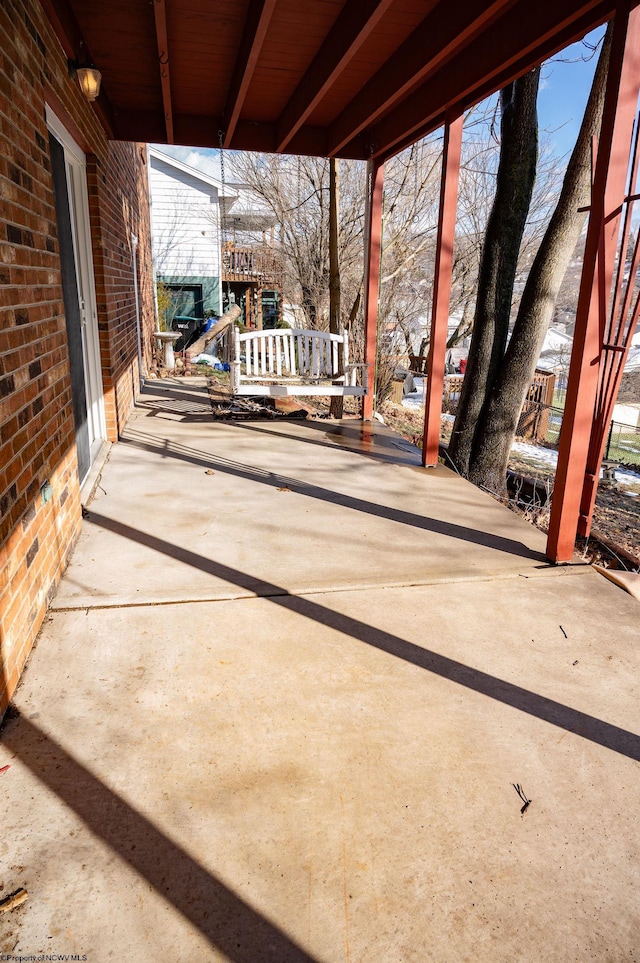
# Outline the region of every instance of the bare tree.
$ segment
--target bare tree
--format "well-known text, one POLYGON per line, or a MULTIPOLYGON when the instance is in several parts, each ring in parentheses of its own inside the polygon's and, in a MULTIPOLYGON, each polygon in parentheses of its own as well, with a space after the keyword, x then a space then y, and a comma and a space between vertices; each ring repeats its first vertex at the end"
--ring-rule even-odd
MULTIPOLYGON (((442 134, 427 137, 388 161, 385 166, 382 267, 380 284, 377 394, 378 404, 385 398, 399 362, 406 363, 407 354, 425 354, 428 346, 428 323, 432 293, 442 145, 442 134)), ((277 239, 286 263, 284 298, 291 303, 300 305, 306 326, 328 329, 330 310, 330 163, 321 159, 275 155, 243 154, 232 157, 233 179, 244 181, 272 212, 277 223, 277 239)), ((499 141, 488 132, 495 116, 494 104, 474 112, 469 124, 470 135, 465 140, 460 186, 458 235, 455 248, 451 313, 459 322, 449 341, 450 348, 469 336, 472 325, 483 236, 494 193, 499 157, 499 141)), ((364 263, 363 240, 366 175, 363 162, 339 160, 335 165, 341 183, 337 243, 340 284, 340 325, 349 329, 356 359, 363 350, 363 318, 361 310, 364 263)), ((538 211, 547 210, 554 188, 555 159, 550 158, 539 181, 538 211)), ((539 242, 540 225, 532 221, 527 227, 522 262, 539 242)))
POLYGON ((485 236, 479 279, 475 318, 467 369, 449 449, 451 457, 461 473, 467 476, 474 449, 478 423, 497 374, 507 342, 512 298, 519 253, 534 186, 537 158, 537 112, 536 108, 539 73, 538 68, 501 90, 501 149, 494 201, 485 236))
MULTIPOLYGON (((471 357, 450 448, 451 455, 459 469, 477 484, 499 491, 504 490, 507 464, 520 412, 553 312, 562 281, 584 225, 591 187, 591 145, 600 128, 608 67, 611 33, 610 27, 605 36, 580 132, 566 171, 561 193, 531 267, 508 345, 487 335, 491 322, 481 317, 481 326, 474 333, 476 348, 471 357), (478 363, 482 345, 491 342, 494 353, 488 366, 483 369, 478 363), (474 387, 473 379, 477 377, 480 370, 480 384, 474 387)), ((530 118, 530 106, 525 108, 525 117, 530 118)), ((493 243, 489 233, 486 244, 493 243)))
MULTIPOLYGON (((385 178, 385 197, 383 269, 380 304, 380 337, 379 392, 389 384, 398 359, 422 323, 430 301, 431 275, 427 266, 432 253, 436 217, 440 148, 436 141, 415 146, 388 163, 385 178)), ((248 154, 234 159, 235 171, 272 210, 278 224, 278 238, 288 266, 285 297, 293 303, 300 303, 308 327, 328 328, 330 310, 330 163, 324 160, 248 154)), ((339 160, 334 165, 340 180, 340 213, 337 222, 337 257, 340 286, 339 323, 334 316, 333 323, 349 329, 356 358, 363 350, 363 321, 361 310, 364 264, 363 240, 366 178, 364 163, 339 160)))
MULTIPOLYGON (((329 161, 320 158, 298 157, 245 153, 234 158, 234 171, 266 205, 273 213, 277 223, 278 242, 285 258, 285 299, 300 304, 309 328, 328 328, 330 266, 329 247, 330 196, 329 189, 329 161)), ((342 181, 340 222, 338 236, 338 254, 346 298, 356 293, 362 271, 362 257, 361 246, 364 179, 356 178, 349 165, 340 161, 340 172, 342 181), (356 281, 350 279, 355 265, 356 281)))

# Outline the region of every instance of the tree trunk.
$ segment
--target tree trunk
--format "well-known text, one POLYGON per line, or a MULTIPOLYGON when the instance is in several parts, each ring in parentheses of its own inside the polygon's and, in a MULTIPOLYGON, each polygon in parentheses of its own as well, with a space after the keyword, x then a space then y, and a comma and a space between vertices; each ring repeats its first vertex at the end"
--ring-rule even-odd
POLYGON ((580 131, 568 165, 559 199, 529 273, 504 361, 499 371, 477 433, 476 444, 468 476, 474 483, 499 492, 505 490, 507 465, 520 414, 554 309, 560 287, 584 225, 591 192, 591 153, 592 137, 598 136, 601 124, 608 68, 612 29, 610 24, 605 36, 580 131))
POLYGON ((501 147, 494 202, 487 226, 480 268, 478 290, 471 346, 457 414, 448 452, 461 475, 468 475, 475 445, 477 428, 504 355, 507 342, 512 296, 519 252, 534 185, 537 160, 537 94, 540 69, 536 69, 501 90, 501 147))
POLYGON ((473 326, 473 317, 471 309, 472 305, 472 301, 470 297, 464 304, 463 313, 461 320, 457 327, 447 340, 446 349, 449 350, 455 347, 461 342, 471 333, 473 326))
MULTIPOLYGON (((329 279, 330 308, 329 329, 331 334, 340 334, 341 289, 340 285, 339 248, 339 231, 338 227, 339 215, 339 175, 336 157, 330 157, 330 178, 329 243, 330 274, 329 279)), ((344 398, 340 396, 331 397, 330 408, 331 417, 343 418, 344 398)), ((343 363, 343 357, 339 357, 341 368, 343 363)))
POLYGON ((302 305, 303 311, 308 321, 308 327, 314 331, 316 327, 317 311, 317 307, 314 295, 310 286, 301 283, 302 299, 302 305))

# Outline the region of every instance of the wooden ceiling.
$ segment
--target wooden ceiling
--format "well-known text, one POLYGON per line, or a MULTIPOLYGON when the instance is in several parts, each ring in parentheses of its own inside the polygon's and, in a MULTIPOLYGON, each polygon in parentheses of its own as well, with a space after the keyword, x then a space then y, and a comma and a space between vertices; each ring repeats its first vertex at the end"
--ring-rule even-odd
POLYGON ((441 125, 445 119, 469 107, 613 15, 615 0, 309 0, 40 0, 68 57, 82 61, 91 59, 104 75, 102 92, 96 108, 111 138, 211 147, 256 150, 358 158, 386 158, 441 125))

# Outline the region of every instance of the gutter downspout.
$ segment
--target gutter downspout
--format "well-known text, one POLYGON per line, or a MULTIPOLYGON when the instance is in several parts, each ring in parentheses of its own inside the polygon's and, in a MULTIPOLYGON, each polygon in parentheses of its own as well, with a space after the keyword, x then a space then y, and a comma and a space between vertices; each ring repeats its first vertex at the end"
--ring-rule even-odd
POLYGON ((132 233, 131 237, 133 260, 134 294, 135 298, 136 312, 137 345, 139 368, 139 390, 142 391, 144 381, 142 347, 139 297, 137 267, 137 253, 138 239, 136 235, 132 233))

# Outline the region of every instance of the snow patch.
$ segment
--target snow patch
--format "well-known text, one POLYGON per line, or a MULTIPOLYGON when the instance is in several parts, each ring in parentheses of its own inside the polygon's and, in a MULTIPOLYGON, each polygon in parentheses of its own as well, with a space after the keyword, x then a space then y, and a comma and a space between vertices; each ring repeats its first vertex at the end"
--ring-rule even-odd
POLYGON ((416 391, 403 396, 402 405, 408 408, 417 409, 423 407, 425 402, 424 394, 425 378, 414 377, 414 383, 416 387, 416 391))
MULTIPOLYGON (((558 454, 556 450, 534 445, 530 443, 515 441, 512 447, 512 451, 531 461, 536 463, 541 467, 551 467, 555 470, 557 466, 558 454)), ((640 473, 625 469, 616 469, 616 479, 622 489, 630 489, 623 493, 636 498, 640 492, 640 473)))

